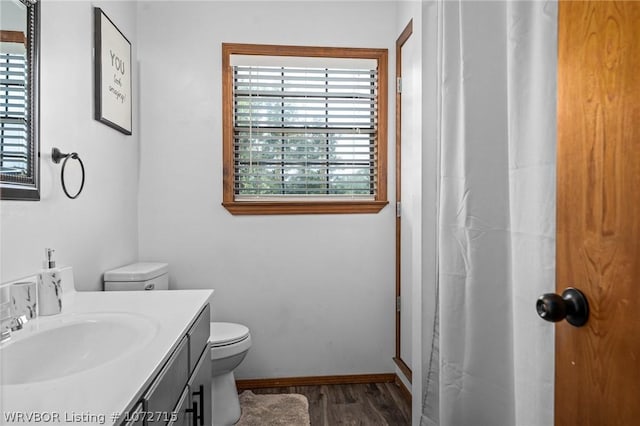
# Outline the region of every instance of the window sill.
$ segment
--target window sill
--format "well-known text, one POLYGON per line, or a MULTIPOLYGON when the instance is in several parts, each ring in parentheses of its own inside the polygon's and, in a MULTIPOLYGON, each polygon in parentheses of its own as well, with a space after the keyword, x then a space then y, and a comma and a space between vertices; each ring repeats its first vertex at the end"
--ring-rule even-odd
POLYGON ((297 214, 358 214, 377 213, 383 209, 388 203, 388 201, 347 201, 331 202, 327 201, 323 202, 274 202, 245 201, 241 202, 227 202, 221 204, 233 215, 274 215, 297 214))

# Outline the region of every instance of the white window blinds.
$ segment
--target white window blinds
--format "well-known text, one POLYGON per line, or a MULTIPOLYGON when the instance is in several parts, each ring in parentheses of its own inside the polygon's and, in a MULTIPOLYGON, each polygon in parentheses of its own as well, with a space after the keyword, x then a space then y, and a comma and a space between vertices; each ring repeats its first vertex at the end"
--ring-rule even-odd
POLYGON ((247 65, 242 61, 233 65, 233 119, 234 193, 236 199, 301 198, 342 198, 374 199, 377 185, 377 73, 374 61, 352 61, 346 66, 333 62, 331 67, 320 67, 316 58, 304 67, 287 57, 286 65, 279 66, 272 64, 247 65))
POLYGON ((30 153, 27 125, 28 113, 26 109, 27 101, 27 75, 25 55, 16 53, 0 53, 0 172, 3 176, 3 180, 18 182, 28 182, 31 176, 30 153))

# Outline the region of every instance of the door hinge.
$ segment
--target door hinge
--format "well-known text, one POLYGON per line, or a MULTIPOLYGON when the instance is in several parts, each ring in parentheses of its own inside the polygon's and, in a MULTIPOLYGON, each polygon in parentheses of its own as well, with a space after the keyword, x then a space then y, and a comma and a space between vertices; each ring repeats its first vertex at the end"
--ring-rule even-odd
POLYGON ((402 202, 398 201, 396 203, 396 217, 401 217, 401 203, 402 202))
POLYGON ((396 298, 396 311, 399 312, 401 311, 401 298, 402 297, 398 296, 396 298))
POLYGON ((402 93, 402 79, 401 77, 397 77, 397 85, 396 90, 397 88, 397 93, 400 94, 402 93))

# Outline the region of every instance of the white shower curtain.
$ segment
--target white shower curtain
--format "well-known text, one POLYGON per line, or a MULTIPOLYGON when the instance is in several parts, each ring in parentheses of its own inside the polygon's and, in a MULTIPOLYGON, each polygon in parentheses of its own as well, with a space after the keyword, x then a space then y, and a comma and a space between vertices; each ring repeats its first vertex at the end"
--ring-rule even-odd
POLYGON ((555 290, 555 166, 557 18, 557 3, 541 1, 446 1, 439 2, 439 29, 441 57, 439 224, 439 276, 436 288, 426 292, 428 297, 438 297, 439 304, 423 341, 425 371, 422 425, 461 426, 545 426, 553 424, 553 326, 537 318, 534 303, 540 294, 555 290))

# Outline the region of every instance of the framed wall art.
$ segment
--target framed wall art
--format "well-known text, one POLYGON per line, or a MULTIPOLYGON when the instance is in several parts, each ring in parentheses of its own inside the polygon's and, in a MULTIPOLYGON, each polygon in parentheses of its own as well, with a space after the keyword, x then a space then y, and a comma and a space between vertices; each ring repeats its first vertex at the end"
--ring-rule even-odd
POLYGON ((132 135, 132 80, 131 43, 108 17, 101 8, 94 7, 94 32, 95 106, 95 119, 127 135, 132 135))

